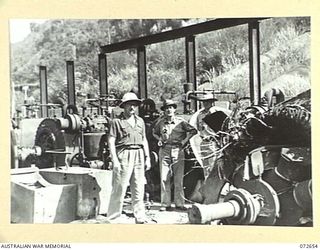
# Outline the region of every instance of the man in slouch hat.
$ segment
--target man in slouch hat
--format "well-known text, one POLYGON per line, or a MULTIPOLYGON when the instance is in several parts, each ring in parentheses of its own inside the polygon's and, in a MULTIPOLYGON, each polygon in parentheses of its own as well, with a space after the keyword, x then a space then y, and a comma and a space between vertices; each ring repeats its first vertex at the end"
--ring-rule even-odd
POLYGON ((175 112, 178 105, 172 100, 167 99, 163 101, 163 105, 160 109, 164 111, 164 116, 158 120, 153 129, 153 135, 158 141, 158 145, 160 146, 159 153, 161 188, 161 206, 160 211, 167 211, 171 210, 171 186, 170 179, 173 174, 174 182, 174 202, 177 210, 186 210, 184 203, 183 177, 184 173, 184 148, 187 144, 190 138, 197 133, 197 130, 183 119, 175 116, 175 112))

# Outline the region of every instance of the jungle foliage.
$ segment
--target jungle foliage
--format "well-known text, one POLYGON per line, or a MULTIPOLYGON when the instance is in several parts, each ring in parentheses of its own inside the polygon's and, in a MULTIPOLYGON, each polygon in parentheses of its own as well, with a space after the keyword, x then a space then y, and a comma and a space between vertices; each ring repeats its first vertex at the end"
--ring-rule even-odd
MULTIPOLYGON (((11 76, 12 84, 21 86, 39 83, 39 65, 47 66, 49 102, 55 102, 59 97, 67 101, 66 90, 66 61, 72 59, 75 63, 76 89, 78 93, 88 93, 97 94, 99 90, 98 56, 100 46, 146 35, 158 33, 165 30, 178 28, 193 23, 205 21, 205 19, 169 19, 91 20, 69 20, 49 20, 42 24, 31 24, 31 33, 24 41, 11 45, 11 76)), ((260 23, 260 42, 262 81, 263 86, 271 87, 275 85, 281 86, 287 95, 294 95, 310 87, 310 17, 271 18, 260 23), (292 88, 296 83, 298 87, 292 88)), ((248 95, 248 85, 249 81, 248 68, 248 29, 246 25, 207 33, 196 36, 197 76, 197 81, 204 88, 212 88, 222 90, 236 90, 242 95, 248 95)), ((175 99, 180 99, 186 77, 184 39, 179 39, 147 46, 147 62, 148 94, 158 102, 164 93, 175 99)), ((108 54, 108 73, 109 91, 119 97, 125 92, 137 86, 137 71, 136 52, 131 50, 108 54)), ((29 94, 34 96, 35 100, 39 100, 39 88, 33 88, 29 94)), ((16 91, 16 105, 22 104, 22 92, 16 91)))

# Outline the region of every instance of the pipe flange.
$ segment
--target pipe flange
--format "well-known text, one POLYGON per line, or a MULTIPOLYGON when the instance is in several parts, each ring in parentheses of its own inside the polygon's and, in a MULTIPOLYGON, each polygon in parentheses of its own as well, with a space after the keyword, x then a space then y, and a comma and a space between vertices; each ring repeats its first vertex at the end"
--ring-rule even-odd
POLYGON ((68 132, 79 132, 81 128, 81 118, 76 114, 67 114, 66 116, 66 120, 67 118, 69 122, 69 127, 65 130, 68 132))
POLYGON ((260 203, 259 199, 263 201, 263 204, 260 204, 261 208, 254 223, 256 225, 274 225, 279 217, 280 215, 280 203, 279 198, 276 192, 271 185, 264 181, 260 179, 255 179, 253 180, 245 181, 239 184, 238 188, 247 190, 248 192, 252 194, 256 201, 260 203))
POLYGON ((232 201, 236 201, 239 205, 240 209, 239 214, 240 215, 234 218, 228 218, 226 219, 229 224, 253 224, 255 221, 258 214, 260 210, 260 207, 257 202, 254 201, 255 199, 249 192, 245 190, 240 188, 240 189, 230 191, 226 196, 224 200, 224 202, 232 201))

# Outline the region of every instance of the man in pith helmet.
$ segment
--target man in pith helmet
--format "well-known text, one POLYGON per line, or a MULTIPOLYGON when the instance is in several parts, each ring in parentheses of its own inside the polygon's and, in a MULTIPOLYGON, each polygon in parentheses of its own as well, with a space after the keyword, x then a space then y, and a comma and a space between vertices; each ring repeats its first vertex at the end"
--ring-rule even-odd
POLYGON ((108 142, 109 148, 113 165, 113 181, 111 197, 107 215, 107 219, 111 222, 120 217, 122 210, 124 199, 128 184, 130 184, 132 199, 133 212, 137 224, 143 224, 149 222, 145 214, 144 196, 145 178, 145 171, 150 169, 151 165, 150 166, 149 148, 145 132, 145 125, 143 119, 136 115, 137 107, 141 104, 141 100, 134 93, 131 92, 124 94, 121 102, 119 106, 124 109, 120 117, 111 121, 110 132, 109 131, 108 142))

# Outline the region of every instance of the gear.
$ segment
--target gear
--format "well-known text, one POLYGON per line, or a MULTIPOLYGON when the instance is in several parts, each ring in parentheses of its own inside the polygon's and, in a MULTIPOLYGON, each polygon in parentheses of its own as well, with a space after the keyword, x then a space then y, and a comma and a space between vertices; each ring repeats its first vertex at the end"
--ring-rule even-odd
MULTIPOLYGON (((37 167, 41 169, 45 168, 54 167, 54 158, 53 154, 46 153, 47 150, 58 150, 65 151, 65 142, 63 132, 59 128, 57 123, 54 119, 47 118, 42 121, 39 126, 36 133, 35 142, 35 146, 40 146, 42 154, 38 158, 36 162, 37 167)), ((65 159, 65 155, 56 155, 56 163, 59 165, 64 165, 65 159)))

